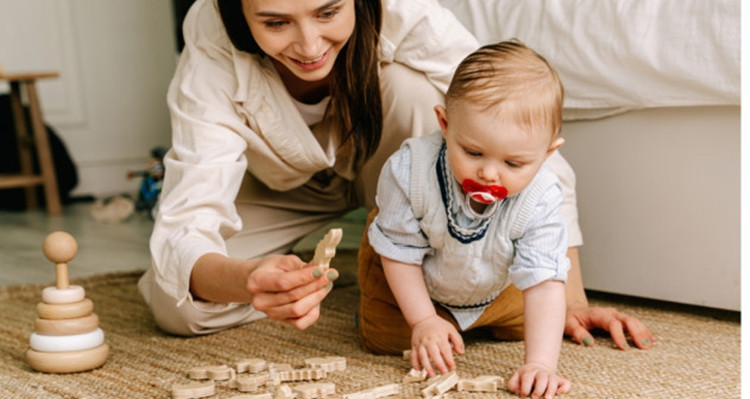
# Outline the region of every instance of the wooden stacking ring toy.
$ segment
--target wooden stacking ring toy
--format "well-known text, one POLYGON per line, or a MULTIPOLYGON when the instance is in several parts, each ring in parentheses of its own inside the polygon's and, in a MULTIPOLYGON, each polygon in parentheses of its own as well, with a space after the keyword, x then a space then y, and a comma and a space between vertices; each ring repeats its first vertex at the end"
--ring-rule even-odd
POLYGON ((94 307, 93 302, 87 298, 79 302, 66 304, 49 304, 41 302, 37 304, 37 313, 41 318, 48 319, 64 319, 77 318, 89 315, 93 312, 94 307))
POLYGON ((62 304, 78 302, 82 301, 85 297, 85 291, 81 286, 73 285, 67 288, 47 287, 42 290, 42 301, 49 304, 62 304))
POLYGON ((84 333, 92 331, 99 327, 99 319, 97 315, 93 313, 83 317, 56 320, 39 318, 35 320, 35 332, 42 335, 71 335, 84 333))
POLYGON ((86 333, 71 335, 60 335, 56 336, 46 335, 42 335, 35 332, 31 334, 30 341, 30 345, 33 350, 45 352, 59 352, 76 351, 90 349, 100 345, 104 342, 104 335, 102 329, 98 328, 86 333))
POLYGON ((109 352, 109 346, 105 343, 92 349, 68 352, 41 352, 30 349, 26 351, 26 359, 33 369, 43 372, 52 373, 74 373, 93 369, 102 365, 106 362, 109 352))
POLYGON ((68 264, 76 255, 78 248, 76 241, 69 233, 58 231, 48 235, 42 246, 45 257, 55 263, 56 275, 56 286, 43 288, 42 293, 42 302, 37 304, 37 313, 39 317, 35 322, 35 331, 31 334, 29 342, 30 347, 25 354, 26 360, 34 370, 51 373, 72 373, 94 369, 104 364, 108 357, 110 350, 104 339, 104 333, 99 327, 99 317, 93 313, 94 306, 92 301, 85 297, 85 291, 81 286, 69 285, 68 264))

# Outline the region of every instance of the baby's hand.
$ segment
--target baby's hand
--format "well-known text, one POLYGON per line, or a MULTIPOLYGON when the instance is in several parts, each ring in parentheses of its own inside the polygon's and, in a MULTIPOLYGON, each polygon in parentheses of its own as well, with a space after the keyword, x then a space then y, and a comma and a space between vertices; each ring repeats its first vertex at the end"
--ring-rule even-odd
POLYGON ((509 391, 522 397, 542 398, 549 399, 554 398, 555 395, 567 393, 570 389, 570 381, 557 375, 554 370, 550 370, 540 365, 534 364, 525 364, 515 372, 507 384, 509 391))
POLYGON ((461 336, 453 325, 436 314, 419 322, 413 326, 411 359, 412 367, 417 370, 425 369, 429 377, 436 375, 431 365, 434 363, 440 373, 443 374, 451 370, 455 370, 456 366, 453 357, 452 350, 455 349, 458 354, 463 354, 463 341, 461 336))

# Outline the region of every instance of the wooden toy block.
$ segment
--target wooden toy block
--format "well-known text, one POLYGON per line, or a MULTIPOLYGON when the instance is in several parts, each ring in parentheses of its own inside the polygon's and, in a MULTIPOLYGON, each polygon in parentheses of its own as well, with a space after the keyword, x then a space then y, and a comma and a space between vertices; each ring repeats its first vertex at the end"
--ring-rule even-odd
POLYGON ((226 365, 220 365, 218 366, 209 366, 207 369, 207 374, 209 379, 216 381, 223 381, 233 379, 236 375, 236 370, 226 365))
POLYGON ((427 378, 427 373, 426 369, 417 370, 413 368, 402 378, 402 383, 406 383, 419 382, 425 381, 427 378))
POLYGON ((411 351, 410 349, 408 350, 404 350, 402 354, 402 359, 405 360, 410 360, 411 358, 411 351))
POLYGON ((391 396, 397 395, 400 393, 400 389, 399 385, 394 383, 395 384, 389 384, 359 392, 343 395, 344 399, 376 399, 391 396))
POLYGON ((263 359, 258 359, 255 358, 251 359, 246 359, 236 362, 236 369, 237 373, 243 373, 247 372, 252 373, 258 373, 263 371, 267 369, 267 362, 263 359))
POLYGON ((190 369, 187 374, 189 379, 200 380, 208 379, 216 381, 223 381, 235 378, 236 374, 235 369, 225 365, 209 365, 205 366, 198 366, 190 369))
POLYGON ((58 352, 42 352, 31 349, 26 351, 26 360, 34 370, 50 373, 74 373, 93 369, 103 365, 107 358, 109 353, 109 347, 106 343, 94 348, 80 351, 58 352))
POLYGON ((472 392, 489 392, 493 393, 498 391, 498 388, 504 385, 504 379, 499 376, 485 375, 469 379, 460 379, 456 386, 457 391, 461 392, 465 391, 472 392))
POLYGON ((49 304, 62 304, 79 302, 85 298, 85 291, 81 286, 73 285, 67 288, 47 287, 42 290, 42 301, 49 304))
POLYGON ((433 377, 427 381, 427 387, 421 391, 424 398, 428 398, 431 399, 440 396, 452 388, 458 383, 459 377, 455 371, 451 371, 451 372, 433 377))
POLYGON ((319 368, 301 368, 297 369, 287 370, 278 371, 278 377, 281 382, 303 381, 319 380, 326 377, 326 370, 319 368))
POLYGON ((195 380, 200 380, 209 379, 208 374, 208 369, 210 366, 205 365, 203 366, 197 366, 192 368, 188 370, 187 374, 188 378, 195 380))
POLYGON ((335 383, 310 383, 308 384, 304 384, 298 385, 294 387, 294 391, 297 395, 297 399, 309 399, 326 398, 327 396, 335 394, 335 383))
POLYGON ((324 269, 328 269, 331 259, 336 255, 336 247, 341 240, 343 234, 341 228, 333 228, 335 229, 330 229, 320 242, 316 246, 314 257, 310 264, 315 266, 319 266, 324 269))
POLYGON ((259 374, 247 375, 241 375, 237 376, 232 385, 232 387, 242 392, 256 392, 260 387, 266 383, 269 378, 269 373, 257 373, 259 374))
POLYGON ((207 381, 194 381, 183 384, 174 384, 172 387, 172 399, 196 399, 211 396, 215 394, 215 383, 211 380, 207 381))
POLYGON ((268 371, 271 372, 276 372, 288 370, 293 370, 293 366, 291 364, 287 363, 269 363, 268 366, 268 371))
POLYGON ((35 332, 30 335, 30 345, 32 349, 42 352, 58 352, 77 351, 89 349, 96 347, 104 343, 104 333, 99 327, 93 331, 81 334, 56 336, 48 335, 42 335, 35 332))
POLYGON ((78 318, 90 315, 93 311, 94 307, 93 302, 87 298, 79 302, 63 304, 50 304, 41 302, 37 304, 37 313, 40 318, 45 319, 51 319, 55 320, 64 319, 78 318))
POLYGON ((84 333, 92 331, 98 328, 99 323, 99 319, 97 315, 92 313, 90 315, 78 318, 53 320, 54 319, 44 319, 38 318, 35 322, 35 332, 42 335, 49 335, 53 336, 58 335, 71 335, 84 333))
POLYGON ((319 368, 323 369, 327 372, 342 371, 346 369, 346 358, 338 356, 329 356, 325 357, 308 358, 304 360, 304 363, 309 366, 315 368, 319 368))
POLYGON ((285 385, 280 385, 282 386, 279 386, 274 397, 274 399, 295 399, 296 395, 289 386, 285 385))

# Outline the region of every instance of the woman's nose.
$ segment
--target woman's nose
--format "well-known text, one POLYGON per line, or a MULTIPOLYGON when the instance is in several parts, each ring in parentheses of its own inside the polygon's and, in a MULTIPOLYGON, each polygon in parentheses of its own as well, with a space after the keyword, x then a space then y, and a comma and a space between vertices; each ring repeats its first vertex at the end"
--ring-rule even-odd
POLYGON ((298 34, 295 42, 296 46, 295 50, 302 56, 312 59, 320 55, 319 52, 319 40, 320 36, 317 28, 311 24, 300 24, 298 34))

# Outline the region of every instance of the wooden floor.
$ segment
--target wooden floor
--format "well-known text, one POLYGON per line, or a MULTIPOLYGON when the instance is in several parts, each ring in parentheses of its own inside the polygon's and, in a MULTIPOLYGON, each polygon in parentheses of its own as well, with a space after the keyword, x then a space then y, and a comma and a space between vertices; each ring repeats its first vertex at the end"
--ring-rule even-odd
MULTIPOLYGON (((69 231, 76 239, 79 247, 77 256, 69 263, 69 274, 71 278, 82 277, 112 272, 143 270, 150 265, 148 242, 153 225, 146 213, 137 213, 122 223, 105 223, 94 220, 90 214, 91 203, 75 203, 65 206, 61 216, 49 216, 43 210, 18 212, 0 211, 0 286, 23 284, 42 284, 53 283, 55 279, 55 266, 44 257, 41 248, 43 241, 50 232, 60 230, 69 231)), ((360 209, 345 216, 334 224, 338 227, 343 227, 346 232, 339 248, 358 248, 364 223, 364 209, 360 209)), ((326 226, 302 240, 294 249, 313 249, 330 226, 326 226)))

